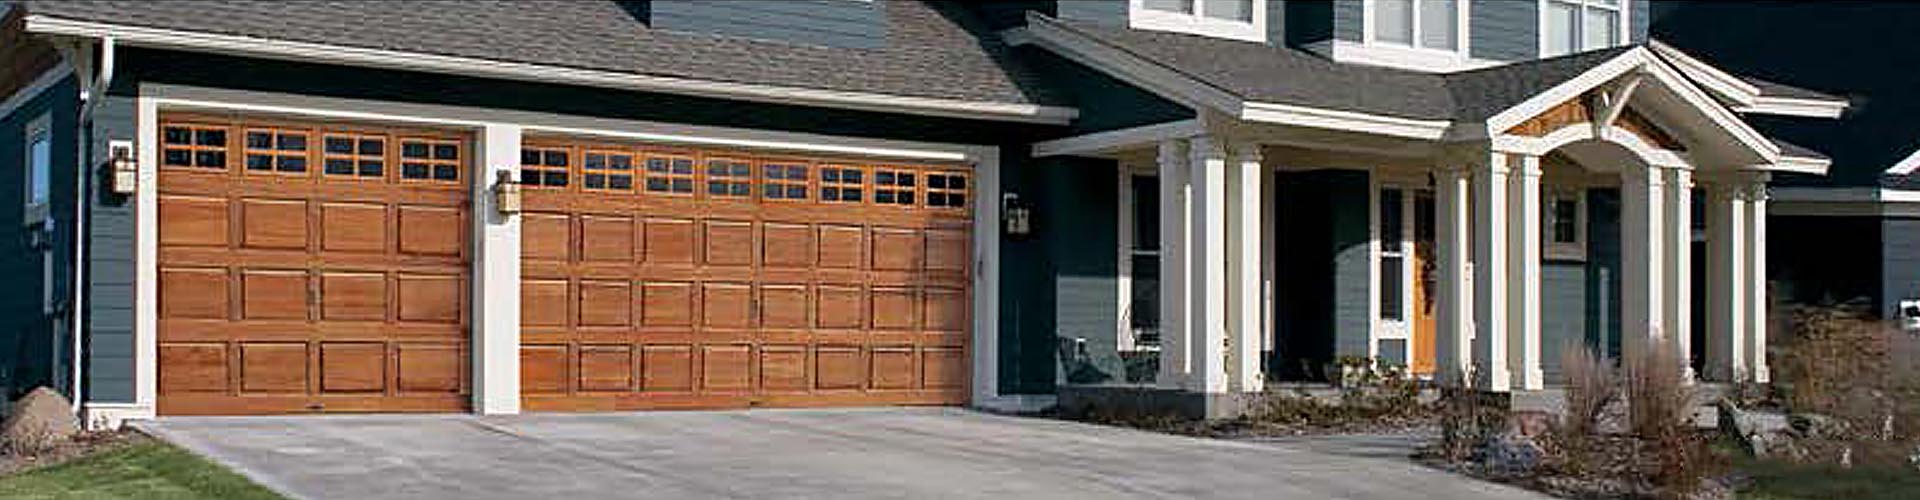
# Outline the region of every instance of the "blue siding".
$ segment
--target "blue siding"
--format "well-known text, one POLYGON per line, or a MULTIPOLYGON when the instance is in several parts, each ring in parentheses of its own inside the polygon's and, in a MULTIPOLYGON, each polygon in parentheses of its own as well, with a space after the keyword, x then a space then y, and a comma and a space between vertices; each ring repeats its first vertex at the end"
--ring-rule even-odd
POLYGON ((1629 37, 1632 43, 1637 44, 1648 42, 1649 30, 1653 20, 1651 12, 1651 0, 1631 0, 1629 7, 1629 37))
POLYGON ((1120 26, 1126 26, 1128 22, 1128 14, 1129 2, 1108 0, 1060 0, 1057 4, 1058 18, 1099 23, 1120 26))
POLYGON ((1074 92, 1066 93, 1066 105, 1080 110, 1080 115, 1071 126, 1073 134, 1080 134, 1148 125, 1192 118, 1196 115, 1193 110, 1118 80, 1105 73, 1065 59, 1050 51, 1035 47, 1021 47, 1017 55, 1047 76, 1049 82, 1062 88, 1072 88, 1074 92))
POLYGON ((1007 189, 1033 204, 1032 238, 1002 241, 1001 327, 1004 336, 1020 339, 1026 351, 1019 366, 1027 370, 1049 367, 1044 385, 1036 373, 1026 373, 1027 391, 1050 391, 1055 383, 1094 384, 1124 381, 1124 367, 1117 355, 1118 299, 1117 278, 1117 166, 1113 161, 1078 158, 1057 158, 1038 161, 1030 168, 1002 174, 1009 179, 1007 189), (1076 350, 1076 342, 1085 342, 1085 351, 1076 350))
POLYGON ((653 1, 643 9, 651 27, 666 30, 714 34, 837 47, 872 48, 885 46, 887 33, 883 1, 866 2, 845 0, 729 0, 725 1, 653 1))
POLYGON ((1469 5, 1470 55, 1475 58, 1502 61, 1520 61, 1532 59, 1538 56, 1539 18, 1539 3, 1531 1, 1491 0, 1473 0, 1469 5))
MULTIPOLYGON (((90 182, 88 264, 86 379, 87 401, 127 403, 134 402, 134 239, 134 212, 131 198, 108 193, 102 176, 94 175, 90 182)), ((108 140, 134 140, 137 124, 133 99, 124 95, 131 88, 117 85, 117 95, 110 95, 95 109, 90 130, 91 150, 97 164, 104 159, 108 140)))
POLYGON ((1334 280, 1333 284, 1335 352, 1339 355, 1367 356, 1371 331, 1371 290, 1374 285, 1371 275, 1371 200, 1368 171, 1344 171, 1325 188, 1329 190, 1331 234, 1334 280))
MULTIPOLYGON (((1898 317, 1894 313, 1901 299, 1920 299, 1920 220, 1904 218, 1889 218, 1881 221, 1880 233, 1883 244, 1881 251, 1881 299, 1877 310, 1889 317, 1898 317)), ((1872 253, 1861 252, 1844 254, 1832 253, 1828 255, 1847 255, 1866 256, 1872 253)), ((1776 259, 1769 262, 1781 262, 1776 259)))
POLYGON ((0 388, 9 400, 37 386, 50 386, 63 393, 70 391, 72 341, 69 328, 73 245, 75 153, 77 149, 77 83, 70 77, 50 87, 0 119, 0 276, 8 276, 9 285, 0 289, 0 388), (51 167, 49 212, 50 226, 35 223, 31 228, 25 224, 26 165, 27 157, 25 135, 29 124, 43 116, 49 117, 51 167), (43 303, 46 293, 52 293, 56 305, 50 314, 43 303), (48 259, 53 265, 51 281, 44 279, 48 259))
POLYGON ((1334 0, 1332 8, 1332 32, 1335 39, 1356 42, 1362 41, 1363 31, 1364 6, 1361 0, 1334 0))
POLYGON ((1542 330, 1540 343, 1542 367, 1549 380, 1558 380, 1562 349, 1569 345, 1586 345, 1588 294, 1588 274, 1586 264, 1577 262, 1548 262, 1543 264, 1540 293, 1542 330))

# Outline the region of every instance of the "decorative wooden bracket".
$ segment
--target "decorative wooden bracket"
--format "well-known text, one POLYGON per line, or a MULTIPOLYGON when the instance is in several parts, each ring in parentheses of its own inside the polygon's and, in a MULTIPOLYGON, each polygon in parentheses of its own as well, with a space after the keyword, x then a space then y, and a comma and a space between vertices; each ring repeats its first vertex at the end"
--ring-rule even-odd
POLYGON ((1593 101, 1589 107, 1594 111, 1592 121, 1594 137, 1606 137, 1607 132, 1623 113, 1634 92, 1644 79, 1644 74, 1637 71, 1624 76, 1608 88, 1593 94, 1593 101))

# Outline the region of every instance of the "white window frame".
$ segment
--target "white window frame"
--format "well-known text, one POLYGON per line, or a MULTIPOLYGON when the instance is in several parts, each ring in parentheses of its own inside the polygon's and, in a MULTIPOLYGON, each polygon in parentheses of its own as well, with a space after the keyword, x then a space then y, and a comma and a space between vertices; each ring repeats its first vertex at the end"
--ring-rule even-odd
POLYGON ((50 114, 42 114, 27 124, 23 137, 22 186, 23 224, 30 225, 41 223, 49 214, 53 196, 52 179, 52 164, 54 157, 50 114), (34 143, 43 139, 48 143, 47 165, 37 165, 34 156, 34 143), (44 180, 48 188, 45 199, 36 201, 34 197, 35 185, 44 180))
POLYGON ((1547 260, 1570 261, 1585 261, 1588 257, 1587 247, 1588 237, 1588 206, 1586 190, 1580 187, 1544 187, 1541 198, 1540 223, 1543 251, 1543 257, 1547 260), (1559 242, 1554 239, 1553 228, 1558 221, 1552 205, 1558 201, 1570 199, 1575 203, 1574 232, 1574 242, 1559 242))
POLYGON ((1369 191, 1369 218, 1368 309, 1372 327, 1368 347, 1370 357, 1379 358, 1378 346, 1380 340, 1404 340, 1405 350, 1402 359, 1412 361, 1412 336, 1415 301, 1415 280, 1419 279, 1413 257, 1418 251, 1416 233, 1416 200, 1425 188, 1424 184, 1413 179, 1380 179, 1382 173, 1376 172, 1369 191), (1399 319, 1386 318, 1381 309, 1381 263, 1388 254, 1383 247, 1380 204, 1381 194, 1385 190, 1401 191, 1401 242, 1399 271, 1402 279, 1399 319))
POLYGON ((1193 0, 1194 7, 1191 13, 1184 13, 1150 9, 1146 7, 1145 0, 1129 0, 1129 28, 1174 32, 1262 43, 1268 42, 1267 0, 1251 0, 1251 21, 1246 22, 1214 18, 1205 15, 1205 4, 1211 0, 1193 0))
POLYGON ((1578 9, 1576 21, 1573 25, 1576 48, 1568 54, 1602 49, 1608 47, 1584 47, 1584 18, 1586 9, 1610 10, 1616 12, 1615 39, 1615 47, 1629 43, 1631 3, 1634 0, 1618 0, 1617 5, 1607 6, 1600 0, 1538 0, 1537 9, 1537 30, 1539 34, 1535 52, 1542 58, 1555 57, 1567 54, 1549 54, 1547 49, 1551 36, 1547 31, 1548 11, 1549 4, 1557 3, 1577 5, 1578 9))
POLYGON ((1162 250, 1136 250, 1139 239, 1134 230, 1135 224, 1136 199, 1133 194, 1133 178, 1138 177, 1157 177, 1157 171, 1151 168, 1137 168, 1124 165, 1118 168, 1118 188, 1117 219, 1118 223, 1117 266, 1118 301, 1117 306, 1116 349, 1123 352, 1140 351, 1159 351, 1159 345, 1139 344, 1140 333, 1134 330, 1131 323, 1133 307, 1133 259, 1139 256, 1152 255, 1157 257, 1163 255, 1162 250))
POLYGON ((1412 5, 1412 40, 1406 44, 1381 40, 1377 37, 1375 16, 1377 9, 1377 0, 1363 0, 1362 39, 1365 45, 1380 50, 1402 51, 1411 56, 1451 58, 1465 60, 1469 51, 1470 0, 1455 0, 1455 47, 1451 49, 1440 49, 1427 47, 1421 44, 1422 27, 1420 3, 1428 0, 1413 0, 1412 5))

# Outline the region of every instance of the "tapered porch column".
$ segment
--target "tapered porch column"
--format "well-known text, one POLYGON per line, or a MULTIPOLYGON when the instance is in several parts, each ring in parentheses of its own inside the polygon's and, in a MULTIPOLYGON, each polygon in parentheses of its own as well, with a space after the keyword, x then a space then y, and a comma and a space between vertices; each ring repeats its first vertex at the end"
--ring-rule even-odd
POLYGON ((1645 351, 1653 340, 1665 338, 1663 293, 1666 283, 1663 277, 1667 252, 1662 245, 1666 236, 1662 189, 1665 183, 1665 176, 1658 167, 1648 166, 1643 168, 1628 167, 1622 176, 1621 242, 1623 276, 1621 293, 1622 351, 1630 360, 1645 351))
POLYGON ((1765 174, 1756 174, 1746 187, 1746 220, 1749 230, 1746 259, 1748 284, 1745 317, 1747 357, 1751 372, 1751 381, 1759 383, 1770 383, 1770 368, 1766 353, 1769 322, 1768 313, 1769 297, 1767 271, 1767 214, 1768 194, 1765 174))
POLYGON ((1669 345, 1681 364, 1685 381, 1696 378, 1691 364, 1692 354, 1692 262, 1692 171, 1685 168, 1666 169, 1665 210, 1666 265, 1663 271, 1665 306, 1662 322, 1669 345))
POLYGON ((1472 180, 1473 214, 1473 323, 1474 327, 1473 348, 1474 383, 1476 388, 1487 391, 1504 392, 1510 389, 1511 376, 1508 366, 1507 310, 1508 276, 1507 209, 1509 167, 1507 153, 1489 152, 1474 170, 1472 180))
POLYGON ((1529 390, 1544 389, 1544 376, 1541 366, 1541 337, 1542 331, 1540 298, 1541 266, 1540 185, 1541 169, 1539 156, 1521 155, 1508 181, 1508 201, 1511 205, 1506 227, 1509 231, 1509 260, 1506 288, 1508 296, 1508 332, 1507 359, 1514 388, 1529 390))
POLYGON ((1227 204, 1227 157, 1223 140, 1208 136, 1198 136, 1189 140, 1191 209, 1189 223, 1191 268, 1187 278, 1191 301, 1188 312, 1188 360, 1190 368, 1186 389, 1194 392, 1221 393, 1227 390, 1227 368, 1224 363, 1228 325, 1227 310, 1227 204))
POLYGON ((1227 282, 1228 332, 1227 372, 1229 376, 1229 389, 1241 392, 1257 392, 1263 389, 1264 376, 1260 364, 1265 327, 1263 263, 1266 252, 1264 247, 1263 186, 1266 173, 1262 163, 1261 147, 1257 144, 1235 144, 1227 170, 1228 212, 1228 278, 1227 282))
POLYGON ((1748 231, 1746 219, 1749 215, 1742 186, 1724 182, 1708 183, 1707 225, 1708 264, 1707 294, 1706 376, 1715 381, 1736 381, 1748 375, 1748 350, 1745 345, 1748 293, 1743 292, 1748 288, 1748 231))
POLYGON ((1472 360, 1469 344, 1473 331, 1473 309, 1470 255, 1469 177, 1467 171, 1461 167, 1447 166, 1436 172, 1436 246, 1438 263, 1437 276, 1437 318, 1436 360, 1438 375, 1445 384, 1464 383, 1471 372, 1472 360))
POLYGON ((1182 388, 1189 370, 1188 355, 1188 310, 1191 305, 1187 276, 1191 266, 1188 248, 1190 237, 1187 223, 1189 215, 1188 148, 1185 140, 1167 140, 1160 143, 1158 157, 1160 240, 1161 256, 1159 264, 1160 287, 1159 306, 1162 315, 1157 385, 1167 388, 1182 388))

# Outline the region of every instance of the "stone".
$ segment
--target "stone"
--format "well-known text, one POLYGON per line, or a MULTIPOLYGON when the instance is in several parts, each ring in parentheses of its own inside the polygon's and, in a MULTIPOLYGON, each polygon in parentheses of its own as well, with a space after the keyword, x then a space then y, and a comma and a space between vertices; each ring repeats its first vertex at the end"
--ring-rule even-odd
POLYGON ((1845 438, 1851 427, 1845 422, 1825 415, 1809 413, 1798 413, 1787 417, 1791 430, 1798 436, 1806 438, 1845 438))
POLYGON ((12 411, 0 425, 0 443, 10 452, 16 454, 35 453, 49 449, 71 438, 80 432, 80 426, 70 400, 49 388, 41 386, 12 404, 12 411))
POLYGON ((1514 433, 1503 433, 1487 440, 1476 452, 1476 461, 1481 463, 1489 473, 1500 476, 1517 477, 1530 474, 1541 464, 1544 453, 1539 444, 1530 437, 1514 433))
POLYGON ((1536 410, 1515 410, 1509 416, 1507 432, 1529 438, 1536 437, 1548 431, 1555 418, 1553 414, 1546 411, 1536 410))

